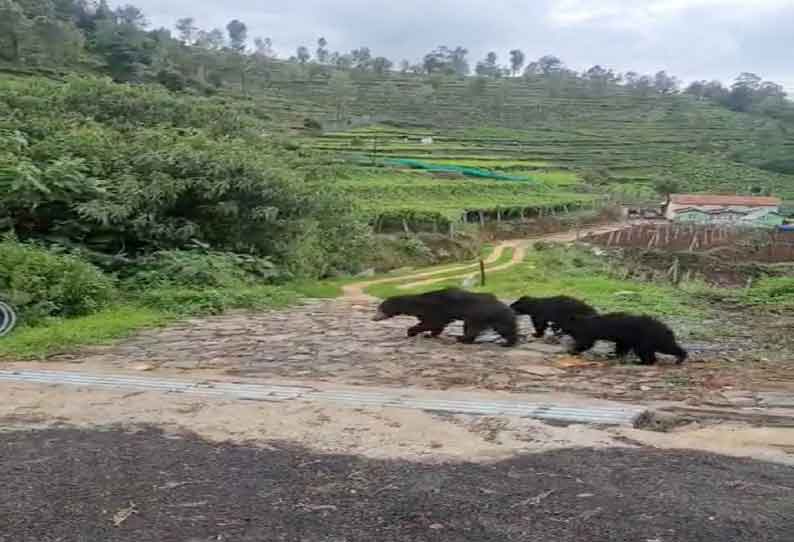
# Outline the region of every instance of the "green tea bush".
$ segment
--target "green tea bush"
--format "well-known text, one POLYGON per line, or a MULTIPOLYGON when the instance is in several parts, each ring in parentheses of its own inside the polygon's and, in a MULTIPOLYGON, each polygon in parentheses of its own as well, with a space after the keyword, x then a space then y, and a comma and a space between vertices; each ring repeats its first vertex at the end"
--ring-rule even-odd
POLYGON ((19 312, 26 321, 31 322, 50 316, 73 316, 89 314, 101 308, 110 302, 115 292, 114 280, 94 266, 73 255, 60 253, 33 245, 10 240, 0 241, 0 295, 6 298, 19 312))
POLYGON ((246 286, 265 281, 270 282, 286 277, 284 273, 279 271, 273 263, 267 259, 244 254, 194 251, 167 250, 157 252, 137 262, 136 269, 124 283, 130 289, 141 290, 153 287, 171 286, 193 288, 234 288, 246 286))

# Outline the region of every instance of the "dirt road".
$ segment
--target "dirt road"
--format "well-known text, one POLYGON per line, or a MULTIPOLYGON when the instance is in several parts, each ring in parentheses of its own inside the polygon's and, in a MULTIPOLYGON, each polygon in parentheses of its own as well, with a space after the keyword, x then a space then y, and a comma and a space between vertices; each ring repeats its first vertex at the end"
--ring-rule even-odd
MULTIPOLYGON (((394 282, 405 282, 397 288, 404 289, 410 289, 447 280, 461 280, 477 274, 479 267, 478 263, 446 266, 440 269, 393 277, 357 282, 343 287, 343 298, 356 301, 375 301, 373 297, 366 294, 365 290, 371 286, 394 282), (460 274, 447 275, 459 270, 460 274), (443 278, 433 277, 443 274, 443 278)), ((490 273, 507 269, 520 263, 524 260, 527 250, 533 243, 542 241, 551 242, 563 242, 574 241, 580 235, 604 233, 625 227, 623 223, 614 223, 570 232, 564 232, 540 236, 530 239, 506 240, 496 245, 493 251, 484 261, 490 273), (503 254, 508 248, 512 248, 513 252, 510 260, 495 266, 490 265, 499 260, 503 254)))

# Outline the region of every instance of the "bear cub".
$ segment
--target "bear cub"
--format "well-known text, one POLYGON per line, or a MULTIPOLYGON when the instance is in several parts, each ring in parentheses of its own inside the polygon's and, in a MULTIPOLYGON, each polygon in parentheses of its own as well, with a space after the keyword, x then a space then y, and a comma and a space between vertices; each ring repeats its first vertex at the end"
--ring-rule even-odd
POLYGON ((516 316, 512 309, 490 294, 473 293, 457 288, 448 288, 417 295, 403 295, 391 297, 381 303, 373 320, 379 321, 401 315, 415 316, 420 321, 406 332, 410 338, 422 332, 429 332, 433 338, 439 336, 448 324, 456 320, 464 320, 464 335, 457 340, 466 344, 474 343, 479 334, 489 328, 494 329, 505 341, 502 346, 514 346, 518 340, 516 316))
POLYGON ((615 355, 621 358, 633 350, 643 364, 651 365, 657 362, 656 352, 676 356, 678 365, 685 360, 688 354, 676 341, 673 331, 665 324, 649 316, 638 316, 621 313, 613 313, 597 316, 572 316, 561 323, 562 330, 576 341, 571 353, 578 354, 590 349, 599 340, 615 342, 615 355))
POLYGON ((534 330, 533 337, 542 338, 550 324, 552 329, 556 334, 560 332, 560 322, 568 319, 573 316, 589 316, 596 315, 597 311, 589 305, 577 299, 566 296, 558 296, 542 298, 523 296, 509 306, 518 314, 530 316, 534 330))

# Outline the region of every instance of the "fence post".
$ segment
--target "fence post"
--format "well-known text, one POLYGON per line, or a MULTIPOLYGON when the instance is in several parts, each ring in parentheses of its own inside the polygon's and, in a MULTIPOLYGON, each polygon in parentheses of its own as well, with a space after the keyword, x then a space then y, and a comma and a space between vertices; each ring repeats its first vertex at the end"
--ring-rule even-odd
POLYGON ((481 258, 479 262, 480 268, 480 270, 481 286, 485 286, 486 282, 485 267, 484 262, 481 258))

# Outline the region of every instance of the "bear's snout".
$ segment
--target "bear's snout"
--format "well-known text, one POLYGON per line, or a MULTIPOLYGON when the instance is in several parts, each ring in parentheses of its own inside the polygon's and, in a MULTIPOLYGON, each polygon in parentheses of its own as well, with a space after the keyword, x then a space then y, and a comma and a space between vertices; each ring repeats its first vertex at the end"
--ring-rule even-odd
POLYGON ((379 321, 384 320, 390 318, 390 316, 381 310, 378 310, 374 317, 373 315, 372 321, 379 321))

